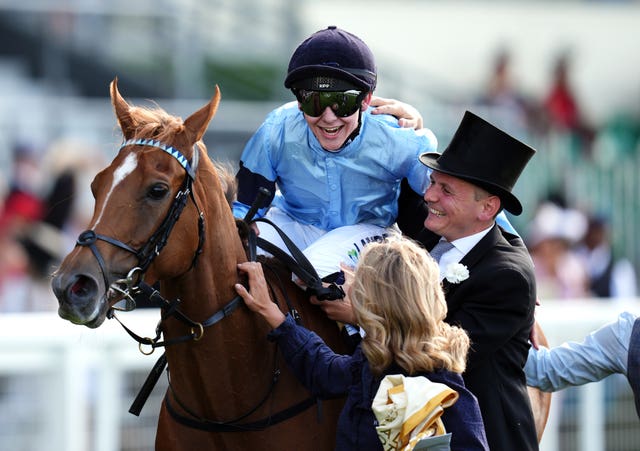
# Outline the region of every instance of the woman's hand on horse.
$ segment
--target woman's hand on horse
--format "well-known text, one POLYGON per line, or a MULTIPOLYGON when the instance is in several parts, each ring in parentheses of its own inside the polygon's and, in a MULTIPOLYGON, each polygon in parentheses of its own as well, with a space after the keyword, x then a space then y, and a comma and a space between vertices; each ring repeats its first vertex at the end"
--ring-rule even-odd
POLYGON ((398 101, 394 99, 389 99, 376 96, 372 96, 370 105, 376 108, 372 109, 372 114, 387 114, 395 116, 398 120, 400 127, 407 128, 413 128, 418 130, 423 128, 423 118, 416 108, 409 104, 398 101))
POLYGON ((249 287, 249 291, 241 284, 235 285, 236 292, 242 297, 249 309, 261 315, 272 328, 276 328, 285 321, 285 316, 274 302, 271 301, 267 285, 261 264, 256 262, 246 262, 238 264, 239 271, 246 273, 248 277, 249 287))

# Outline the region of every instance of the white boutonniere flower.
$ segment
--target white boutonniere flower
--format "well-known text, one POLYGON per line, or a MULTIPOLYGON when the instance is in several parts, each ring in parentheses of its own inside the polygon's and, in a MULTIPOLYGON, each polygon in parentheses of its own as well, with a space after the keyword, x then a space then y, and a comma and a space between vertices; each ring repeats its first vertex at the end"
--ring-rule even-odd
POLYGON ((469 272, 468 268, 464 265, 459 263, 451 263, 445 268, 444 277, 448 282, 456 284, 461 282, 465 280, 469 277, 469 272))

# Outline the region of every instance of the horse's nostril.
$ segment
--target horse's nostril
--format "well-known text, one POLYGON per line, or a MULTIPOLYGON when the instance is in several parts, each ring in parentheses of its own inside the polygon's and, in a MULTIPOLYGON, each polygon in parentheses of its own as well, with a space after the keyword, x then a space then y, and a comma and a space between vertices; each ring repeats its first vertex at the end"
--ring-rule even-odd
POLYGON ((74 304, 88 302, 96 296, 98 287, 94 279, 86 275, 76 275, 73 281, 68 286, 65 298, 70 302, 74 304))
POLYGON ((84 277, 80 277, 79 280, 70 287, 70 293, 76 296, 82 296, 86 295, 89 290, 87 286, 87 279, 84 277))

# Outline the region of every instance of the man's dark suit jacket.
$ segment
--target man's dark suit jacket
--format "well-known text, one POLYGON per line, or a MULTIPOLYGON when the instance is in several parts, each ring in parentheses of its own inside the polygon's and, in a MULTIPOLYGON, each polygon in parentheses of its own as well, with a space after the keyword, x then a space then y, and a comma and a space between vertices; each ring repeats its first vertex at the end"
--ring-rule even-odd
MULTIPOLYGON (((494 451, 525 451, 538 449, 536 431, 526 386, 526 379, 523 371, 529 347, 528 339, 533 325, 536 294, 533 264, 525 246, 520 238, 503 231, 495 224, 488 234, 459 262, 469 269, 469 278, 457 284, 442 280, 448 307, 447 322, 460 326, 468 332, 472 343, 466 370, 463 376, 466 385, 478 398, 490 447, 494 451)), ((414 221, 412 228, 405 228, 411 237, 423 243, 426 249, 431 250, 440 237, 425 229, 418 232, 414 221)), ((423 221, 418 213, 414 203, 413 215, 423 221)), ((404 210, 405 215, 410 215, 411 210, 404 210)))

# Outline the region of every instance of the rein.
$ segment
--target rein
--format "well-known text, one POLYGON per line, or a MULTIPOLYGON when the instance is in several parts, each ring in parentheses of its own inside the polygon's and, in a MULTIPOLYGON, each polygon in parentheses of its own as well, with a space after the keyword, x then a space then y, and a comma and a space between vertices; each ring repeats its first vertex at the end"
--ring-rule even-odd
POLYGON ((257 218, 253 222, 263 222, 269 224, 277 232, 291 254, 290 255, 276 245, 257 236, 257 245, 285 263, 287 267, 301 279, 305 284, 307 294, 316 296, 318 300, 334 300, 344 298, 345 294, 342 287, 333 282, 325 286, 322 280, 313 266, 303 253, 284 232, 274 223, 266 218, 257 218))

